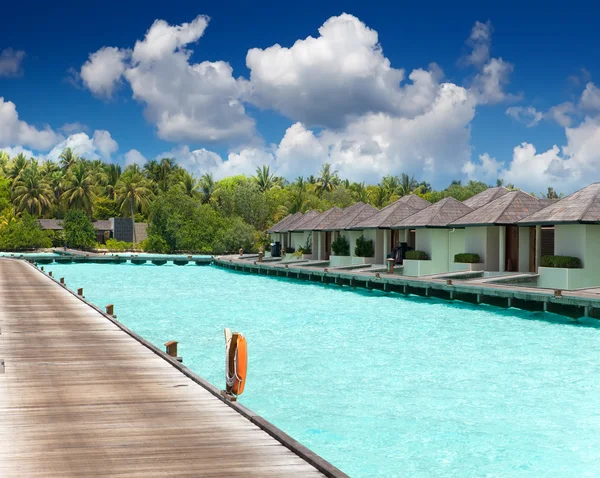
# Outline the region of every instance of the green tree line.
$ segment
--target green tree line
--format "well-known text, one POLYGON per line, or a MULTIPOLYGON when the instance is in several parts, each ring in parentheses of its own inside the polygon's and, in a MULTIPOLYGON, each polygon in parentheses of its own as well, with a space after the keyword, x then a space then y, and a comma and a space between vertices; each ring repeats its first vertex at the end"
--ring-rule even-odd
MULTIPOLYGON (((421 182, 406 174, 385 176, 375 185, 349 181, 340 177, 330 164, 324 164, 316 176, 300 177, 290 181, 278 176, 267 165, 257 168, 254 176, 237 175, 216 181, 210 172, 197 177, 179 165, 171 158, 149 161, 142 166, 135 164, 122 169, 121 165, 80 157, 67 147, 62 153, 58 162, 47 160, 42 162, 21 153, 11 158, 6 152, 0 152, 0 249, 17 249, 61 245, 65 240, 64 233, 42 232, 35 218, 64 219, 71 210, 83 213, 71 218, 73 223, 82 224, 86 221, 87 239, 82 243, 89 246, 96 240, 89 234, 91 221, 119 217, 131 217, 135 222, 149 222, 149 238, 140 245, 146 250, 158 252, 188 251, 214 253, 236 250, 240 247, 250 251, 266 243, 265 229, 289 214, 313 209, 323 211, 334 206, 345 208, 360 200, 380 209, 406 194, 417 194, 433 203, 447 197, 465 200, 491 186, 477 181, 454 181, 445 189, 435 190, 426 182, 421 182)), ((549 187, 544 197, 559 197, 549 187)))

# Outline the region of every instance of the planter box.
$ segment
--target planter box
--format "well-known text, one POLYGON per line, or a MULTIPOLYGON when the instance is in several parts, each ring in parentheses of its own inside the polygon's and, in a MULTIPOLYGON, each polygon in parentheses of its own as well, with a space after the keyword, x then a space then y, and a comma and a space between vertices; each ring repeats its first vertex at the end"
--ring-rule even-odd
POLYGON ((302 257, 303 259, 308 260, 313 260, 314 256, 314 254, 312 253, 310 254, 303 254, 302 257))
POLYGON ((452 262, 450 266, 450 272, 473 271, 481 271, 485 270, 485 263, 458 263, 452 262))
POLYGON ((540 267, 538 269, 539 276, 538 283, 538 287, 546 288, 570 290, 587 287, 593 287, 600 286, 600 278, 597 273, 597 271, 577 268, 562 268, 540 267))
POLYGON ((374 264, 375 262, 375 257, 358 257, 352 256, 352 264, 374 264))
POLYGON ((432 266, 433 264, 431 260, 414 260, 404 259, 403 266, 402 275, 409 276, 417 277, 432 274, 432 266))
POLYGON ((352 262, 352 257, 350 256, 339 256, 331 255, 329 259, 331 268, 332 267, 337 266, 343 266, 350 265, 354 262, 352 262))

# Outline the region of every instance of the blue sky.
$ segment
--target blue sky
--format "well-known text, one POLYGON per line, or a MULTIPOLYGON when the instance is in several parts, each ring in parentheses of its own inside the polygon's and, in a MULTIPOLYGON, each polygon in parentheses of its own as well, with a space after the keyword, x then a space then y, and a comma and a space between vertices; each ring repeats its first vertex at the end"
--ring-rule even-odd
POLYGON ((53 159, 61 146, 75 146, 83 154, 125 164, 168 154, 199 174, 209 170, 217 176, 249 172, 264 162, 289 178, 314 172, 326 160, 351 179, 375 182, 384 174, 412 173, 441 187, 451 179, 479 179, 494 183, 496 176, 535 192, 552 184, 564 193, 599 178, 600 152, 600 102, 597 28, 594 14, 583 5, 558 3, 466 2, 459 6, 445 2, 339 2, 291 4, 287 2, 155 2, 133 3, 105 1, 99 4, 68 1, 55 8, 47 3, 3 6, 5 21, 0 39, 0 130, 0 147, 12 153, 24 150, 53 159), (159 55, 153 53, 165 38, 172 43, 159 55), (421 72, 417 85, 409 76, 414 69, 421 72), (145 35, 156 25, 156 39, 145 35), (104 56, 92 57, 107 47, 104 56), (250 62, 250 49, 258 49, 250 62), (285 51, 273 51, 278 43, 285 51), (6 112, 9 101, 14 112, 6 112))

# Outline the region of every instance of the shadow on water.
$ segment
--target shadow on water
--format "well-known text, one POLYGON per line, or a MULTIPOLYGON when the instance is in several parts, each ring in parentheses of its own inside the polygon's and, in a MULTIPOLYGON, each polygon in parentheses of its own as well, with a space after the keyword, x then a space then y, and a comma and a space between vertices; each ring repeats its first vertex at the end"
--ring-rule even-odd
POLYGON ((447 300, 439 298, 414 295, 405 295, 395 292, 386 292, 379 290, 326 283, 308 281, 291 277, 269 276, 240 271, 225 269, 215 265, 210 266, 227 273, 243 275, 251 275, 264 280, 292 283, 298 286, 330 288, 334 288, 343 293, 362 295, 368 297, 378 296, 385 297, 392 297, 400 301, 409 301, 413 303, 419 303, 428 302, 432 304, 437 304, 461 310, 485 310, 496 315, 511 318, 542 322, 557 325, 600 329, 600 320, 588 317, 573 318, 549 312, 530 311, 514 308, 503 308, 488 304, 473 304, 457 300, 447 300))

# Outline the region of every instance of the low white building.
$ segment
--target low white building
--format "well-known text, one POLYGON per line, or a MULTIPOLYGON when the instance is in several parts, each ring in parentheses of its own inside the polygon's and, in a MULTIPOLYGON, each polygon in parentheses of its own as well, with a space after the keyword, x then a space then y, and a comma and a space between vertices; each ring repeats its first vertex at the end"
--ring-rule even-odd
MULTIPOLYGON (((582 267, 538 267, 538 286, 545 288, 562 289, 574 289, 594 287, 600 287, 600 183, 594 183, 580 190, 521 220, 518 225, 525 226, 534 226, 540 236, 544 228, 554 227, 554 246, 553 255, 578 258, 582 267)), ((542 250, 537 250, 541 263, 542 250)), ((554 264, 560 264, 555 259, 554 264)))
POLYGON ((280 242, 282 253, 284 253, 287 247, 291 247, 291 235, 290 228, 297 223, 303 218, 303 213, 298 212, 294 214, 290 214, 280 221, 271 227, 266 231, 270 236, 272 242, 280 242))
POLYGON ((415 229, 415 241, 414 250, 427 253, 428 259, 404 259, 402 275, 411 276, 422 276, 469 269, 469 264, 454 264, 454 255, 464 252, 465 229, 448 227, 449 224, 474 210, 470 207, 453 198, 446 198, 406 218, 392 227, 393 229, 410 230, 415 229))
MULTIPOLYGON (((392 231, 392 227, 404 219, 431 205, 428 201, 416 195, 410 195, 404 196, 391 204, 385 207, 367 219, 350 228, 358 233, 354 241, 362 235, 368 240, 373 240, 375 256, 373 258, 373 262, 377 264, 381 264, 385 263, 387 256, 399 242, 411 242, 411 238, 399 236, 397 231, 392 231)), ((353 253, 353 246, 351 250, 353 253)))
POLYGON ((518 221, 546 207, 548 202, 541 200, 521 191, 511 191, 453 222, 449 226, 465 228, 464 243, 464 253, 479 254, 485 271, 496 271, 503 272, 507 271, 530 272, 535 271, 535 240, 532 236, 531 228, 517 226, 518 221))

